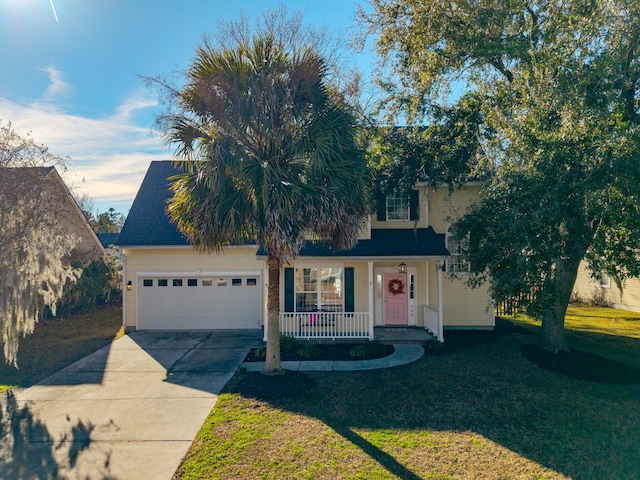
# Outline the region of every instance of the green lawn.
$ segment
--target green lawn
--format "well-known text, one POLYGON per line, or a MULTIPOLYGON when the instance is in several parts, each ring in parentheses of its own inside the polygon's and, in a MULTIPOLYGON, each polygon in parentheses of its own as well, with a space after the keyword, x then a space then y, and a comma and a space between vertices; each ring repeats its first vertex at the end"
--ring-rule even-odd
MULTIPOLYGON (((537 338, 521 330, 491 338, 481 331, 479 344, 470 346, 465 334, 446 332, 451 344, 460 345, 402 367, 373 371, 337 373, 288 373, 282 377, 265 377, 258 373, 239 373, 229 382, 174 478, 269 479, 497 479, 556 479, 563 478, 606 479, 637 479, 640 465, 640 384, 620 385, 577 380, 542 369, 522 356, 520 347, 535 342, 537 338)), ((571 310, 570 315, 581 317, 568 341, 579 340, 604 357, 613 354, 621 344, 624 358, 640 354, 640 315, 601 310, 571 310)))
MULTIPOLYGON (((595 306, 572 305, 568 309, 565 318, 565 332, 570 346, 591 352, 598 353, 636 368, 640 369, 640 313, 595 306)), ((524 315, 519 315, 512 319, 520 325, 538 332, 541 323, 524 315)))
POLYGON ((103 308, 64 318, 54 317, 40 321, 36 326, 34 333, 21 340, 18 353, 18 369, 6 364, 0 350, 0 393, 6 391, 10 386, 29 387, 92 352, 111 342, 121 334, 122 308, 103 308))

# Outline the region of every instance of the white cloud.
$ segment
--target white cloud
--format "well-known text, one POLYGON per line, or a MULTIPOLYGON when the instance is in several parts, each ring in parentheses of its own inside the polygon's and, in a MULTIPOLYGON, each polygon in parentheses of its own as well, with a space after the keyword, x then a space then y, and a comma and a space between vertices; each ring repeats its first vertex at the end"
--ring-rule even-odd
POLYGON ((49 101, 53 101, 61 96, 65 95, 71 91, 71 85, 63 80, 63 76, 61 72, 52 66, 41 69, 49 75, 50 84, 47 89, 43 97, 43 100, 49 101))
POLYGON ((117 107, 113 115, 96 119, 70 114, 50 101, 54 97, 70 89, 55 69, 49 69, 51 84, 41 99, 24 106, 0 97, 0 119, 11 122, 16 131, 24 135, 30 132, 35 142, 48 146, 50 152, 58 156, 70 158, 68 171, 63 177, 77 194, 86 194, 95 200, 96 207, 102 211, 112 206, 123 213, 127 213, 151 160, 170 159, 170 153, 162 147, 159 136, 151 131, 150 125, 143 127, 135 123, 133 114, 157 105, 148 92, 141 90, 135 91, 117 107))

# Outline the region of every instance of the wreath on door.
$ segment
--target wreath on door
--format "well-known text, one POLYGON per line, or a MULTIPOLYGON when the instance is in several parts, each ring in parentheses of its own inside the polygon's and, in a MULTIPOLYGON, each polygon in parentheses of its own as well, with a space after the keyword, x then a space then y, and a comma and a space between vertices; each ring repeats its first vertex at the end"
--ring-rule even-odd
POLYGON ((404 283, 399 279, 393 279, 389 281, 388 286, 388 292, 395 296, 399 295, 404 293, 404 283))

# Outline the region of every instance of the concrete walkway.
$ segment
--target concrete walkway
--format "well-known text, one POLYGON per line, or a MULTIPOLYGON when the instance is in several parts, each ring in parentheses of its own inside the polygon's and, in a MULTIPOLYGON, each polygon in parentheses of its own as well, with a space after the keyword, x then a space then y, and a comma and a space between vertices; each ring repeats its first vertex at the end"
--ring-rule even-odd
POLYGON ((93 353, 31 388, 17 391, 0 412, 6 414, 0 420, 0 478, 77 479, 116 479, 157 480, 170 479, 216 401, 218 394, 237 370, 251 347, 262 345, 261 332, 255 331, 162 332, 134 332, 93 353))
MULTIPOLYGON (((285 370, 300 371, 354 371, 369 370, 393 367, 411 363, 421 358, 424 354, 424 350, 422 346, 417 344, 399 344, 394 346, 394 353, 386 357, 370 360, 344 361, 286 361, 282 362, 282 366, 285 370)), ((261 371, 264 367, 264 362, 246 362, 241 365, 248 371, 261 371)))

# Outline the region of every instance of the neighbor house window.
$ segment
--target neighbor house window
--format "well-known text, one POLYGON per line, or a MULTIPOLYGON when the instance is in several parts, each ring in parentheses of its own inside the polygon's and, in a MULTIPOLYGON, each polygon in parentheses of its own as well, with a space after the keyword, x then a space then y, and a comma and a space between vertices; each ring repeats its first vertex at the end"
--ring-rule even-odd
POLYGON ((343 268, 295 268, 295 310, 299 312, 311 312, 315 311, 340 312, 344 310, 343 268))
POLYGON ((611 279, 606 273, 602 272, 600 273, 599 282, 599 286, 602 288, 611 288, 611 279))
POLYGON ((410 216, 410 203, 408 195, 400 195, 396 193, 387 196, 386 205, 386 220, 409 220, 410 216))
POLYGON ((446 246, 451 255, 447 260, 447 272, 451 274, 469 273, 470 269, 470 265, 464 256, 464 254, 468 246, 469 241, 467 236, 461 239, 455 239, 452 227, 451 226, 447 229, 446 240, 446 246))

